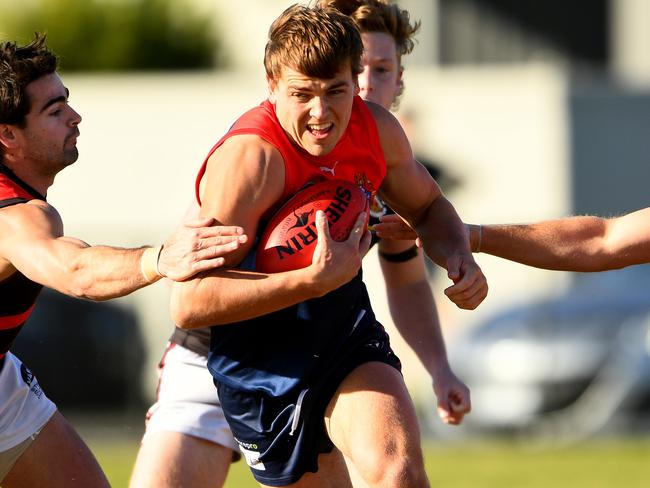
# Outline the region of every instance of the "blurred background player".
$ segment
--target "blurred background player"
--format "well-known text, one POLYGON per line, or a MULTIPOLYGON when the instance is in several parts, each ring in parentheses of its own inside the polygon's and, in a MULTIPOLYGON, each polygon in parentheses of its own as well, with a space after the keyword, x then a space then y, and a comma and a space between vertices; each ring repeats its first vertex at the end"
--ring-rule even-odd
POLYGON ((44 393, 33 374, 9 349, 33 310, 39 293, 44 285, 73 297, 102 300, 123 296, 166 277, 181 280, 224 263, 221 255, 236 248, 244 239, 241 228, 212 227, 197 228, 210 223, 209 219, 194 223, 194 228, 182 228, 158 248, 123 249, 104 246, 90 246, 81 240, 63 235, 62 217, 46 200, 47 192, 59 172, 78 159, 77 141, 81 117, 68 103, 68 91, 57 73, 58 59, 45 45, 45 37, 38 35, 27 47, 5 42, 0 44, 0 479, 3 487, 26 486, 68 487, 74 485, 89 487, 109 486, 103 472, 87 446, 44 393))
MULTIPOLYGON (((210 374, 206 368, 209 345, 209 328, 185 330, 176 327, 159 366, 160 379, 157 391, 157 400, 147 414, 147 426, 131 481, 132 487, 151 486, 177 486, 182 482, 191 486, 220 487, 224 482, 230 462, 238 457, 238 449, 224 418, 210 374)), ((385 281, 391 314, 398 329, 431 376, 438 401, 438 413, 445 423, 458 425, 471 407, 469 390, 453 373, 449 365, 433 296, 427 279, 423 253, 412 242, 373 240, 378 243, 381 267, 385 281)), ((354 1, 321 1, 323 7, 336 8, 353 19, 360 29, 364 46, 363 71, 359 78, 360 96, 388 109, 397 107, 398 99, 404 88, 402 56, 411 52, 414 46, 413 38, 420 24, 410 21, 409 13, 393 3, 370 0, 354 1)), ((371 214, 372 221, 389 210, 380 199, 376 199, 371 214)))

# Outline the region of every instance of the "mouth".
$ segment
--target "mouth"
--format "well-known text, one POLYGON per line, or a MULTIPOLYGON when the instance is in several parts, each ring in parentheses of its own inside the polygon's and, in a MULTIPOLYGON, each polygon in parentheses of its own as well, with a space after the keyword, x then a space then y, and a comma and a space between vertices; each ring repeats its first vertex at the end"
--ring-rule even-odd
POLYGON ((67 137, 67 141, 70 142, 75 143, 77 142, 77 138, 81 135, 80 134, 79 130, 77 130, 71 134, 67 137))
POLYGON ((318 139, 322 139, 328 136, 333 129, 335 124, 331 123, 315 124, 307 124, 307 131, 313 136, 318 139))

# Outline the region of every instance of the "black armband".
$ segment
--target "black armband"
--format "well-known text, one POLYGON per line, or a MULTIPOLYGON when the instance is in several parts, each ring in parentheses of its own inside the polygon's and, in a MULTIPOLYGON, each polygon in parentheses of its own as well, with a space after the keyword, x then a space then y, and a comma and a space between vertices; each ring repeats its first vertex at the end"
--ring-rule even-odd
POLYGON ((379 256, 388 262, 392 262, 396 263, 405 262, 414 258, 418 255, 418 248, 415 244, 408 249, 398 253, 387 253, 382 251, 378 251, 379 256))

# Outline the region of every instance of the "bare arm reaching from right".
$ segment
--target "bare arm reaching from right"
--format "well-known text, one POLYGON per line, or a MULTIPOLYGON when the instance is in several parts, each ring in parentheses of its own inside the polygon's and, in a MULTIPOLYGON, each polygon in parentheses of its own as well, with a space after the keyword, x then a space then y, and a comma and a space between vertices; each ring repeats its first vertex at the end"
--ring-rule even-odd
POLYGON ((606 219, 593 216, 578 216, 529 224, 493 225, 482 226, 470 225, 470 230, 473 250, 476 250, 480 235, 480 251, 531 266, 555 270, 590 272, 617 269, 636 264, 650 263, 650 208, 646 208, 618 217, 606 219))
MULTIPOLYGON (((472 251, 490 254, 531 266, 547 269, 586 272, 596 272, 623 268, 632 265, 650 263, 650 207, 621 216, 612 218, 604 218, 593 216, 578 216, 527 224, 479 225, 472 224, 468 225, 472 251)), ((417 234, 397 215, 382 217, 382 223, 375 226, 378 235, 385 238, 400 239, 413 239, 417 234)))

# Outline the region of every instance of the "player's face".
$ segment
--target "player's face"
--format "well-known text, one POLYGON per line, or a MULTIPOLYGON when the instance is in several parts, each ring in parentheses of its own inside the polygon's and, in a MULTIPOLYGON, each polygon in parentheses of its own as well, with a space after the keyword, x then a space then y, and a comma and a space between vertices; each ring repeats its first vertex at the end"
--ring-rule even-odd
POLYGON ((322 156, 331 152, 346 130, 352 110, 353 98, 358 92, 356 81, 352 74, 350 66, 346 65, 331 79, 321 79, 307 76, 289 67, 284 67, 278 80, 268 80, 271 99, 275 104, 277 117, 282 127, 293 142, 313 156, 322 156))
POLYGON ((40 169, 45 172, 57 172, 76 161, 78 157, 78 151, 76 145, 79 134, 78 125, 81 121, 81 117, 68 103, 68 90, 63 84, 58 74, 54 73, 42 77, 30 83, 25 89, 31 105, 30 111, 27 115, 25 128, 17 129, 20 140, 23 159, 37 162, 40 169))
POLYGON ((402 70, 398 61, 395 41, 391 35, 383 32, 367 32, 362 34, 364 49, 362 60, 363 71, 358 78, 361 97, 381 105, 389 110, 401 87, 402 70))

